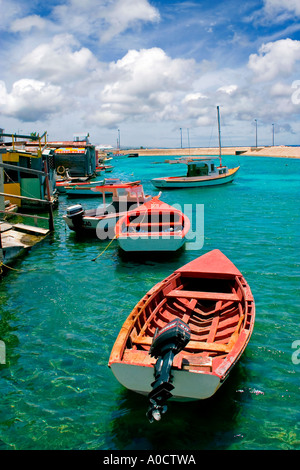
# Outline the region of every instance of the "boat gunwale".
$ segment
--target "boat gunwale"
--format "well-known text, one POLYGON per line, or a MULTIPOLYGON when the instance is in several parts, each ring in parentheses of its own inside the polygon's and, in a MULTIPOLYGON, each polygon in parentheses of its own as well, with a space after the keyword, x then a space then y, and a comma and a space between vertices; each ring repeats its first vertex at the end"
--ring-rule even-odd
MULTIPOLYGON (((190 229, 191 225, 190 221, 187 215, 182 212, 178 209, 172 207, 165 203, 168 207, 147 207, 146 203, 132 210, 127 212, 124 216, 120 217, 115 227, 115 235, 117 239, 137 238, 141 238, 150 237, 170 238, 170 235, 174 237, 181 238, 184 239, 190 229), (121 228, 124 223, 126 228, 130 227, 129 217, 134 216, 139 217, 137 216, 155 215, 161 213, 170 214, 178 214, 182 219, 182 229, 172 232, 153 231, 141 232, 133 233, 135 232, 122 232, 121 228)), ((148 226, 152 227, 151 226, 151 222, 147 222, 148 226)), ((154 222, 153 225, 158 225, 158 222, 154 222)))

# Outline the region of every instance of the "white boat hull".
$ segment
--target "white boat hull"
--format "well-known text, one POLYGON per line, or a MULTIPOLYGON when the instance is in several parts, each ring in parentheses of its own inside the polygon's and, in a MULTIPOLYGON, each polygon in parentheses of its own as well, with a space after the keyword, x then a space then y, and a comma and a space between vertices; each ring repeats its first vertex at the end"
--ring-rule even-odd
POLYGON ((116 215, 112 215, 111 217, 106 216, 102 218, 90 217, 83 217, 82 220, 81 225, 79 229, 75 226, 71 217, 64 215, 63 218, 70 229, 74 231, 86 232, 92 233, 102 240, 111 239, 114 237, 114 230, 116 223, 123 214, 116 215))
POLYGON ((173 252, 179 250, 183 246, 185 242, 185 238, 167 235, 165 236, 151 235, 153 236, 132 235, 124 237, 120 236, 118 239, 119 245, 124 251, 129 252, 150 252, 165 251, 169 251, 173 252))
MULTIPOLYGON (((209 398, 216 392, 222 383, 220 379, 217 375, 200 372, 194 372, 172 369, 173 382, 174 388, 171 392, 174 400, 200 400, 209 398)), ((141 394, 146 394, 150 393, 152 389, 151 384, 154 380, 154 368, 150 366, 142 366, 120 363, 112 363, 110 367, 117 380, 126 388, 141 394)))
POLYGON ((169 188, 181 188, 204 187, 211 186, 220 185, 232 182, 236 173, 225 176, 213 178, 205 177, 190 177, 166 178, 155 178, 151 180, 152 184, 158 189, 169 188))

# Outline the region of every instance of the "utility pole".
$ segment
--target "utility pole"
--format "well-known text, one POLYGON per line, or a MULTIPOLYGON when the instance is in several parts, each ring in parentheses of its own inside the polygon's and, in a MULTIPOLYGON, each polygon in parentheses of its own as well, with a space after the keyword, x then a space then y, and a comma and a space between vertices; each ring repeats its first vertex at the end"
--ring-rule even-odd
POLYGON ((221 148, 222 150, 221 139, 221 135, 220 118, 220 110, 218 105, 217 108, 217 114, 218 126, 219 144, 219 153, 220 165, 222 168, 222 153, 221 148))
POLYGON ((45 177, 46 187, 47 197, 49 205, 48 204, 49 218, 49 229, 52 233, 54 230, 54 224, 53 211, 53 207, 51 197, 51 193, 50 189, 49 180, 48 168, 47 159, 45 159, 44 163, 44 167, 45 177))

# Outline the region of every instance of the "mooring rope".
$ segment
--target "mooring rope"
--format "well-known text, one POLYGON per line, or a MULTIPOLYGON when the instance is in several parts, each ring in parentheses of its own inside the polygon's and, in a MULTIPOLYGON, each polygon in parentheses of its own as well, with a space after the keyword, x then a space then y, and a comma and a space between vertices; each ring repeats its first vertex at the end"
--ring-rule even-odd
POLYGON ((4 266, 4 267, 15 271, 24 272, 23 270, 14 268, 7 265, 2 262, 0 262, 0 276, 3 272, 2 266, 4 266))
POLYGON ((116 234, 113 238, 103 251, 95 258, 90 261, 96 261, 96 259, 100 257, 108 248, 116 238, 116 234))

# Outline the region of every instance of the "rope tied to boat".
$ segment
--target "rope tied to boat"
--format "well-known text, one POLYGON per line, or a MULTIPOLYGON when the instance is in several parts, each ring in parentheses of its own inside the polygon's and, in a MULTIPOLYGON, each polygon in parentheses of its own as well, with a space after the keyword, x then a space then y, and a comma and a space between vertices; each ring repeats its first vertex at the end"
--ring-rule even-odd
POLYGON ((117 235, 115 235, 110 242, 102 252, 97 256, 93 259, 90 261, 96 261, 109 247, 115 239, 116 239, 117 235))
POLYGON ((14 268, 7 265, 2 262, 0 262, 0 276, 3 272, 2 266, 4 266, 4 267, 15 271, 24 272, 23 270, 14 268))

